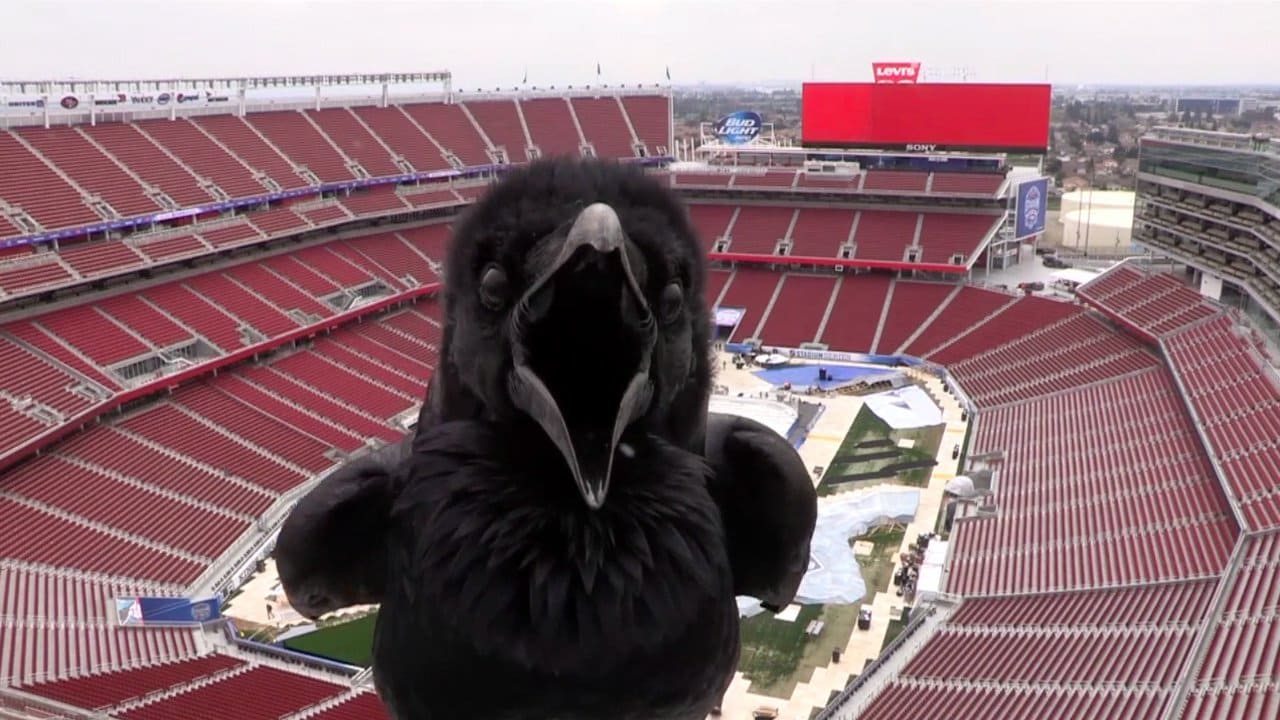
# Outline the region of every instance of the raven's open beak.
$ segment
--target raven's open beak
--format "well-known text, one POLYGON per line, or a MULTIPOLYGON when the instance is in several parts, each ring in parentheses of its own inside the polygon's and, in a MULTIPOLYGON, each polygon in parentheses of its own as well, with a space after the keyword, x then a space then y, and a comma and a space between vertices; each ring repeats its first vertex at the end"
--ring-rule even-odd
POLYGON ((539 425, 563 457, 586 504, 598 510, 607 497, 615 452, 624 430, 648 410, 652 394, 649 366, 657 328, 628 254, 628 241, 615 210, 598 202, 580 211, 554 255, 549 254, 512 314, 513 364, 509 387, 513 403, 539 425))

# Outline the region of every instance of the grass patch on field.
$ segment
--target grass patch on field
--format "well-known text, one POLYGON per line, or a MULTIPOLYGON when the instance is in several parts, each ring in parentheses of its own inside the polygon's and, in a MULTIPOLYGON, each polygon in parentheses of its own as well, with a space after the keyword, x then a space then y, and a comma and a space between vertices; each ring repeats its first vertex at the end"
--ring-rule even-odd
POLYGON ((851 425, 830 466, 826 468, 818 488, 819 495, 826 496, 837 492, 871 486, 886 482, 922 487, 928 483, 945 430, 944 424, 922 428, 903 430, 894 430, 864 405, 851 425), (912 447, 898 447, 901 440, 912 440, 912 447))
POLYGON ((356 619, 322 627, 311 633, 286 640, 284 644, 288 649, 362 667, 368 667, 372 662, 372 646, 377 613, 371 613, 356 619))
POLYGON ((882 654, 884 650, 906 627, 908 623, 900 619, 891 619, 888 625, 886 632, 885 639, 880 652, 882 654))
POLYGON ((904 537, 904 528, 896 526, 879 526, 864 535, 851 540, 849 544, 865 540, 874 544, 870 556, 857 558, 867 590, 860 602, 846 605, 803 606, 795 622, 778 621, 771 613, 763 613, 742 621, 742 651, 739 668, 751 683, 750 692, 788 700, 797 684, 810 679, 815 668, 829 666, 832 649, 844 649, 855 631, 860 603, 869 601, 874 594, 886 592, 890 588, 897 555, 904 537), (805 631, 813 620, 820 620, 825 624, 816 638, 805 631))
POLYGON ((751 683, 750 692, 788 700, 799 682, 808 680, 816 667, 826 667, 830 662, 832 649, 845 647, 856 625, 858 605, 829 605, 825 606, 803 606, 795 622, 778 621, 771 613, 763 613, 742 621, 742 650, 739 668, 751 683), (825 624, 818 637, 807 634, 806 629, 813 620, 820 620, 825 624))

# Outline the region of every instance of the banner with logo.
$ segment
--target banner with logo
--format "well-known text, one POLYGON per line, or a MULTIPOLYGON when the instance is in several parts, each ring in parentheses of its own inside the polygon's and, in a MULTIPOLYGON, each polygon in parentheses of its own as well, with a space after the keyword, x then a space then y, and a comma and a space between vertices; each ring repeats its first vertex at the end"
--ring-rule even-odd
POLYGON ((921 62, 873 62, 873 78, 876 83, 916 83, 919 77, 921 62))
POLYGON ((0 117, 20 117, 41 116, 47 111, 50 116, 86 115, 92 110, 98 113, 127 112, 167 110, 173 107, 200 107, 233 106, 234 95, 226 91, 217 91, 193 88, 180 90, 152 91, 131 93, 106 91, 96 92, 68 92, 56 93, 45 96, 9 96, 0 100, 0 117))
POLYGON ((717 327, 736 327, 745 314, 745 309, 739 308, 722 308, 716 307, 714 314, 714 322, 717 327))
POLYGON ((175 598, 134 597, 116 599, 117 622, 123 626, 191 626, 204 624, 221 618, 221 597, 213 597, 195 599, 175 598))
POLYGON ((763 122, 760 114, 752 111, 738 111, 723 117, 716 121, 713 131, 717 139, 725 144, 736 145, 745 145, 756 139, 762 130, 763 122))
POLYGON ((1048 178, 1040 178, 1035 180, 1021 183, 1018 187, 1016 201, 1016 210, 1015 237, 1020 240, 1044 232, 1046 226, 1048 191, 1048 178))
POLYGON ((5 96, 0 104, 0 107, 11 108, 41 109, 46 105, 46 99, 42 96, 31 95, 31 96, 16 95, 14 96, 5 96))
POLYGON ((217 91, 211 90, 187 89, 174 91, 170 93, 162 93, 158 100, 163 104, 175 104, 180 107, 193 106, 217 106, 232 103, 233 95, 230 91, 222 90, 217 91))

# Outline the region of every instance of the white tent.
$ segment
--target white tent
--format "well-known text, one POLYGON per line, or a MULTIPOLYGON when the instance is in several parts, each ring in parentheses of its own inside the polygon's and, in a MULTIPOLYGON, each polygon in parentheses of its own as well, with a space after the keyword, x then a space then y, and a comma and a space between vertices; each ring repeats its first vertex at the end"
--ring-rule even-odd
POLYGON ((797 409, 788 404, 769 399, 714 395, 710 399, 709 408, 710 412, 736 415, 754 420, 763 424, 784 438, 795 424, 799 416, 797 409))
POLYGON ((897 389, 865 397, 865 405, 893 429, 907 429, 925 427, 941 424, 943 420, 942 412, 925 391, 916 385, 907 385, 897 389))
POLYGON ((1076 268, 1067 268, 1053 272, 1051 276, 1056 280, 1060 280, 1080 284, 1086 283, 1098 277, 1100 273, 1076 268))
POLYGON ((930 541, 918 572, 916 588, 917 592, 917 598, 922 601, 932 601, 941 592, 942 574, 948 550, 948 542, 936 538, 930 541))

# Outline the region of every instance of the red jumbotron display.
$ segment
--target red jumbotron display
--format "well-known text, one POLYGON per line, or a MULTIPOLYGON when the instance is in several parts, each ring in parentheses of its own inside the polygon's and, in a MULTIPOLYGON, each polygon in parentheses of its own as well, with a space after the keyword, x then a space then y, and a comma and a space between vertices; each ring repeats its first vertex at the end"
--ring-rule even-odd
POLYGON ((1048 147, 1051 94, 1050 84, 921 83, 917 84, 853 83, 807 83, 803 85, 802 141, 805 146, 878 148, 921 152, 948 150, 1030 151, 1044 153, 1048 147))

